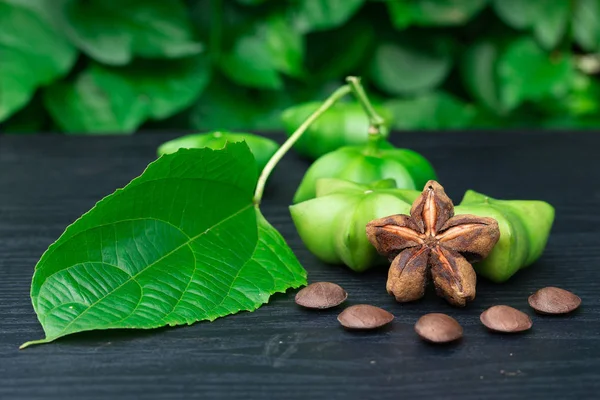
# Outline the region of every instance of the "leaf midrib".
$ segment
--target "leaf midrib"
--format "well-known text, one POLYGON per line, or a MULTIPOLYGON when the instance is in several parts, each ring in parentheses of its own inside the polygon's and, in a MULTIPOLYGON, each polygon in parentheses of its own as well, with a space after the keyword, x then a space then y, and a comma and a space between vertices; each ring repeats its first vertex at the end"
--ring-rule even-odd
MULTIPOLYGON (((191 238, 185 232, 175 225, 168 221, 152 217, 144 217, 140 218, 134 218, 124 219, 107 223, 93 227, 92 229, 100 228, 124 222, 141 221, 147 221, 149 220, 156 221, 167 224, 177 230, 189 240, 191 238)), ((77 263, 56 271, 45 277, 35 297, 34 308, 36 311, 38 307, 37 299, 47 281, 55 275, 62 272, 70 269, 80 264, 81 263, 77 263)), ((119 266, 102 261, 100 263, 111 266, 125 273, 131 277, 133 277, 131 274, 119 266)), ((75 234, 60 245, 68 242, 71 239, 89 231, 91 229, 87 229, 75 234)), ((60 306, 54 306, 49 312, 59 307, 60 306)), ((41 267, 35 272, 41 271, 43 267, 41 267)), ((210 226, 207 230, 212 228, 210 226)))
MULTIPOLYGON (((154 179, 142 180, 138 182, 143 175, 132 180, 126 187, 117 189, 116 191, 97 202, 93 208, 84 214, 68 226, 65 231, 57 241, 51 244, 47 251, 43 254, 42 258, 35 268, 35 274, 42 270, 45 264, 42 264, 42 261, 49 257, 62 246, 67 242, 76 236, 83 233, 96 228, 130 220, 143 219, 152 219, 167 223, 182 232, 186 236, 190 237, 175 225, 168 221, 152 217, 130 218, 117 221, 113 221, 103 224, 90 227, 73 233, 68 237, 63 239, 64 235, 69 233, 76 224, 93 214, 92 213, 97 207, 102 206, 107 207, 103 204, 114 200, 118 195, 125 196, 130 190, 144 185, 161 181, 174 179, 179 180, 199 180, 209 182, 221 183, 236 189, 241 189, 232 182, 222 182, 216 179, 212 179, 204 177, 193 178, 179 177, 175 178, 171 177, 163 177, 154 179)), ((148 166, 144 172, 148 171, 148 166)), ((36 303, 33 307, 37 307, 36 303)))

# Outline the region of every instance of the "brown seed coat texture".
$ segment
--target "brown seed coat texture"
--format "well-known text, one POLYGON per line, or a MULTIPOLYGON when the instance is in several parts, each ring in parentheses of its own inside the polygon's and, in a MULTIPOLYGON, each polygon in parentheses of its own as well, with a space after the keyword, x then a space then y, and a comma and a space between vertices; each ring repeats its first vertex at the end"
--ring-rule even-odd
POLYGON ((546 287, 539 290, 529 297, 528 301, 530 306, 537 312, 543 314, 565 314, 573 311, 579 307, 581 303, 581 299, 570 291, 555 287, 546 287))
POLYGON ((391 322, 395 317, 387 311, 375 306, 362 304, 349 307, 339 314, 338 319, 341 325, 348 329, 365 330, 379 328, 391 322))
POLYGON ((511 333, 524 331, 530 329, 532 326, 532 321, 528 315, 512 307, 504 305, 496 305, 483 312, 480 317, 481 322, 489 329, 498 332, 511 333))
POLYGON ((484 259, 492 250, 500 236, 498 224, 495 219, 470 215, 454 216, 454 205, 437 181, 429 181, 421 194, 412 205, 410 216, 398 214, 374 220, 368 223, 366 229, 368 238, 379 253, 389 258, 392 262, 388 273, 387 290, 400 302, 409 302, 423 297, 429 274, 432 277, 437 293, 454 306, 463 306, 475 298, 476 286, 476 275, 470 263, 484 259))
POLYGON ((346 291, 337 284, 329 282, 316 282, 309 285, 298 292, 295 297, 295 302, 299 305, 307 308, 316 309, 325 309, 337 306, 345 301, 348 296, 346 291))
POLYGON ((455 319, 445 314, 439 313, 432 313, 422 316, 415 325, 415 332, 424 340, 433 343, 446 343, 454 341, 461 338, 463 334, 463 328, 455 319))

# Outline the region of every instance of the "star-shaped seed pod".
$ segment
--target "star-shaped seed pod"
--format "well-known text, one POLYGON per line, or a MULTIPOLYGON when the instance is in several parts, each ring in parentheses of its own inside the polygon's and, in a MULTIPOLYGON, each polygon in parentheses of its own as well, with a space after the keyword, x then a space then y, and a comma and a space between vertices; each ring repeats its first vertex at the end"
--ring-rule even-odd
POLYGON ((454 206, 441 185, 435 181, 429 181, 421 194, 412 205, 410 216, 400 214, 374 220, 368 223, 366 229, 368 237, 379 253, 387 257, 392 262, 388 273, 387 290, 400 302, 413 301, 423 297, 429 276, 433 279, 438 294, 454 306, 465 306, 466 302, 474 299, 476 290, 476 275, 471 264, 484 258, 490 253, 500 236, 498 224, 496 219, 471 215, 462 215, 454 216, 454 206))

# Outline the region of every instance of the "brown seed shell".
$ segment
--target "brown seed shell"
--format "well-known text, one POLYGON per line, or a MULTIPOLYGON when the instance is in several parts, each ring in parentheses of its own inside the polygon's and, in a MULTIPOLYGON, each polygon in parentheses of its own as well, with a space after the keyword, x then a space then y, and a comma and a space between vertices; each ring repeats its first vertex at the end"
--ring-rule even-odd
POLYGON ((389 323, 394 319, 394 315, 383 309, 371 305, 363 304, 348 307, 337 317, 341 325, 348 329, 365 330, 379 328, 389 323))
POLYGON ((462 307, 475 298, 476 290, 476 275, 470 263, 484 258, 490 253, 500 237, 500 233, 497 221, 491 218, 472 215, 464 215, 454 216, 454 206, 441 185, 434 181, 429 181, 411 207, 410 215, 393 215, 370 221, 366 227, 367 237, 379 253, 391 261, 386 289, 399 302, 413 301, 423 297, 429 277, 433 278, 437 293, 453 305, 462 307))
POLYGON ((445 314, 439 313, 431 313, 422 316, 415 325, 415 332, 424 340, 433 343, 446 343, 454 341, 461 338, 463 334, 463 328, 455 319, 445 314))
POLYGON ((573 311, 579 307, 581 303, 581 299, 576 295, 569 291, 556 287, 546 287, 539 290, 529 297, 528 301, 530 306, 537 312, 543 314, 565 314, 573 311))
POLYGON ((530 329, 532 326, 532 321, 528 315, 512 307, 504 305, 496 305, 483 312, 480 317, 481 322, 489 329, 498 332, 512 333, 524 331, 530 329))
POLYGON ((296 304, 307 308, 316 309, 325 309, 337 306, 345 301, 348 296, 346 291, 340 286, 334 283, 328 282, 315 282, 302 289, 296 294, 295 299, 296 304))

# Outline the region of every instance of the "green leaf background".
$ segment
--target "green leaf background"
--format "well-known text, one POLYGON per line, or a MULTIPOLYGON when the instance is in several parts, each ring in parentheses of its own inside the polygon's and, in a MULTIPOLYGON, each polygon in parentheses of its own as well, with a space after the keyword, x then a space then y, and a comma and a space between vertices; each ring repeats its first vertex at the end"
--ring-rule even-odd
POLYGON ((291 104, 322 99, 349 74, 363 76, 370 94, 388 103, 395 116, 396 129, 454 129, 512 127, 587 128, 600 125, 598 78, 600 71, 600 0, 169 0, 0 0, 0 129, 4 132, 58 131, 69 134, 126 134, 146 129, 249 130, 281 130, 280 112, 291 104))

